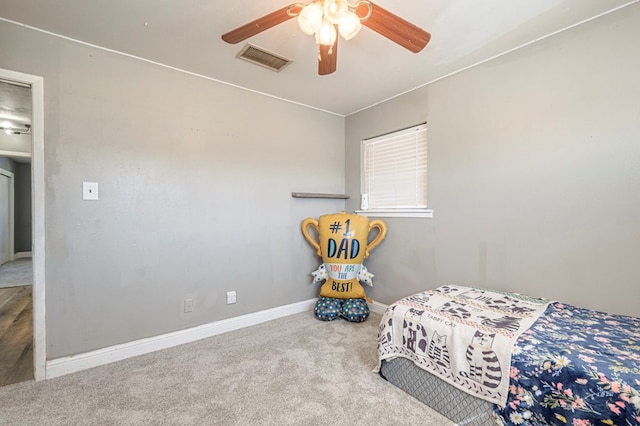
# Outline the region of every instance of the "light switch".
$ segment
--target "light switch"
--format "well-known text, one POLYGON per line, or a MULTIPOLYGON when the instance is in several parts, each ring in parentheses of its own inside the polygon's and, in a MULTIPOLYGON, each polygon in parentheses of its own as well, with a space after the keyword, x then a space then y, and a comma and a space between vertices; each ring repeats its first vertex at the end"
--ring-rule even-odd
POLYGON ((83 182, 83 200, 98 200, 98 183, 96 182, 83 182))

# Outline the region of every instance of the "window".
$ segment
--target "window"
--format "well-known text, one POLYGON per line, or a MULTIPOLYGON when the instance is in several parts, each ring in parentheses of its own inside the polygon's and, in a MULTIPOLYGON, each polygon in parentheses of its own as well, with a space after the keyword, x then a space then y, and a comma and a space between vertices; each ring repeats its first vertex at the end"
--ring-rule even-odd
POLYGON ((378 216, 432 217, 432 210, 427 210, 427 124, 423 124, 362 141, 362 179, 363 189, 361 210, 357 213, 378 216))

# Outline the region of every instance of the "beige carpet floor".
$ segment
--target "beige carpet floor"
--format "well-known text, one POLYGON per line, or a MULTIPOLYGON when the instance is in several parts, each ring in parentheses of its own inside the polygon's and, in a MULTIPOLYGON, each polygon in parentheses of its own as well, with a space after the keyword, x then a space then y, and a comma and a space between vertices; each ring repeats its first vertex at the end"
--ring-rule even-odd
POLYGON ((291 316, 196 342, 42 382, 26 382, 0 388, 0 425, 321 425, 453 425, 448 420, 372 372, 377 362, 375 344, 380 316, 373 314, 365 323, 355 324, 341 319, 327 323, 318 320, 309 312, 291 316))

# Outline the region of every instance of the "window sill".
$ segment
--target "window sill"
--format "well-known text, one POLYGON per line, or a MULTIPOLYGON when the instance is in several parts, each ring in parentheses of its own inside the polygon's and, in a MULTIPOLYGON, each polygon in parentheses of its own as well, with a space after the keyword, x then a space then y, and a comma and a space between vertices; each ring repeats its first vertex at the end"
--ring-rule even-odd
POLYGON ((392 210, 356 210, 355 213, 359 215, 370 217, 393 217, 416 218, 433 218, 433 210, 429 209, 412 210, 412 209, 396 209, 392 210))

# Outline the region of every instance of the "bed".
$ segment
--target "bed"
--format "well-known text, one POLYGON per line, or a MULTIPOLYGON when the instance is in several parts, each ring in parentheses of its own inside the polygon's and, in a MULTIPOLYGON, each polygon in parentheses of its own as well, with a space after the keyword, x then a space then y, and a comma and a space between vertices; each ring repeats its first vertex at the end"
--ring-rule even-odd
POLYGON ((481 425, 640 425, 640 318, 603 313, 549 300, 532 298, 519 294, 463 286, 447 285, 401 299, 388 307, 381 320, 377 343, 379 360, 376 371, 387 380, 460 425, 470 426, 481 425))

